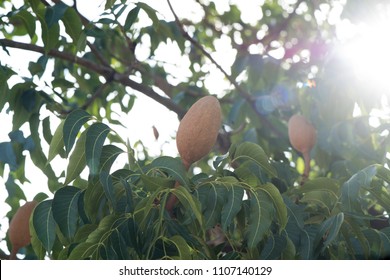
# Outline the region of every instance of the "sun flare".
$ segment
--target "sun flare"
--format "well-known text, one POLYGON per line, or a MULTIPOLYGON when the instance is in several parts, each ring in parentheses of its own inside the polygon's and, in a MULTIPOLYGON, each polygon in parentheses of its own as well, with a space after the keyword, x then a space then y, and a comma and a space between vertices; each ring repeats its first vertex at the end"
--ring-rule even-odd
POLYGON ((347 62, 353 70, 357 80, 363 81, 370 86, 383 89, 389 89, 388 85, 390 62, 390 34, 387 27, 390 26, 390 20, 387 20, 368 25, 360 25, 355 27, 355 36, 344 44, 342 51, 343 55, 347 62))

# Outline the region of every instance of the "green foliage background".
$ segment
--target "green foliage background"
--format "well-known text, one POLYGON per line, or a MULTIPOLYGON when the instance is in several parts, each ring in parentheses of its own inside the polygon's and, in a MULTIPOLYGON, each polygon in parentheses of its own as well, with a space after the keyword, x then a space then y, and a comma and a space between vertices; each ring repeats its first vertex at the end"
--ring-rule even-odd
MULTIPOLYGON (((77 259, 381 259, 390 257, 390 188, 388 118, 378 118, 379 125, 373 128, 368 121, 372 110, 381 108, 381 100, 388 92, 365 86, 364 82, 356 80, 350 67, 337 53, 335 26, 326 21, 319 23, 314 15, 325 8, 341 4, 337 1, 265 1, 257 10, 264 16, 255 24, 245 22, 238 6, 230 3, 228 10, 221 12, 213 1, 195 1, 202 12, 202 20, 197 22, 182 16, 168 0, 174 20, 169 21, 145 2, 106 0, 104 13, 92 22, 80 14, 76 5, 71 6, 60 1, 26 0, 22 6, 14 6, 10 0, 4 0, 0 5, 10 10, 0 16, 1 56, 13 48, 40 53, 40 59, 29 64, 30 76, 15 84, 8 82, 19 73, 0 61, 0 110, 14 114, 8 142, 0 142, 0 175, 5 179, 8 196, 4 201, 12 208, 6 217, 11 218, 24 199, 26 156, 45 174, 52 197, 38 192, 34 200, 40 201, 30 220, 32 243, 21 251, 26 258, 77 259), (205 83, 209 74, 202 65, 212 65, 221 71, 231 86, 219 98, 223 112, 223 124, 215 148, 208 157, 196 163, 201 172, 186 171, 180 159, 166 156, 150 157, 145 146, 142 160, 136 155, 139 151, 114 129, 121 124, 112 107, 118 103, 123 114, 132 110, 136 92, 144 94, 177 114, 179 120, 196 100, 211 93, 205 83), (317 129, 318 141, 312 152, 312 170, 305 184, 300 184, 303 164, 300 154, 291 148, 287 134, 287 121, 295 112, 305 115, 317 129), (155 60, 155 53, 165 42, 172 42, 190 62, 191 76, 178 81, 164 62, 155 60), (218 50, 216 42, 220 38, 228 39, 236 53, 231 69, 223 69, 210 53, 218 50), (173 213, 168 213, 164 207, 170 194, 179 198, 173 213), (53 70, 44 91, 36 85, 48 68, 53 70), (148 59, 139 60, 136 54, 136 48, 148 48, 148 59), (113 164, 119 155, 126 155, 127 163, 119 169, 113 164), (67 159, 67 166, 54 166, 51 161, 58 156, 67 159), (150 19, 150 24, 142 27, 138 24, 141 13, 150 19), (52 132, 50 123, 54 119, 62 120, 57 129, 52 132), (276 60, 272 54, 282 47, 284 55, 276 60), (361 116, 352 116, 356 105, 361 109, 361 116), (45 151, 43 142, 47 142, 49 149, 45 151), (49 117, 42 117, 48 111, 49 117)), ((376 13, 385 1, 348 1, 341 16, 357 23, 376 13)))

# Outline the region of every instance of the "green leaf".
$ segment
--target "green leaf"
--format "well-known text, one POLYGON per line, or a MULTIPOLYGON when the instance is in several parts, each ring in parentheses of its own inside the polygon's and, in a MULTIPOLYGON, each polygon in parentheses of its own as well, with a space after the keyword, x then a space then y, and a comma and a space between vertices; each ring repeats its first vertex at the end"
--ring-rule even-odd
POLYGON ((274 213, 274 208, 272 202, 269 197, 264 191, 260 190, 251 191, 250 196, 250 208, 248 220, 248 225, 246 237, 247 243, 249 248, 255 248, 259 242, 263 239, 265 235, 269 230, 273 219, 274 213))
POLYGON ((231 224, 234 218, 241 209, 242 202, 244 194, 244 190, 241 186, 233 185, 228 188, 228 190, 226 194, 226 201, 222 208, 221 215, 221 225, 223 230, 226 231, 227 229, 231 224))
POLYGON ((116 200, 115 195, 114 188, 111 175, 110 176, 107 172, 103 171, 104 172, 101 172, 99 177, 104 191, 114 210, 116 210, 117 203, 116 200))
POLYGON ((115 229, 110 236, 110 241, 111 245, 117 256, 117 259, 124 260, 128 259, 131 257, 130 256, 127 249, 126 243, 123 236, 122 235, 118 230, 119 229, 115 229))
POLYGON ((72 186, 68 186, 60 189, 55 193, 52 204, 53 216, 61 231, 63 235, 67 238, 72 238, 76 232, 79 218, 78 209, 78 201, 81 191, 80 189, 72 186))
POLYGON ((41 144, 41 136, 39 132, 39 114, 33 114, 30 119, 30 126, 31 136, 34 142, 35 148, 30 152, 31 160, 33 161, 34 165, 41 169, 48 178, 48 186, 50 191, 53 192, 62 186, 52 168, 50 164, 48 164, 48 160, 43 152, 41 144))
POLYGON ((65 146, 66 156, 68 156, 75 142, 77 135, 79 132, 81 128, 91 117, 92 116, 83 110, 75 110, 68 115, 64 122, 63 129, 63 141, 65 146))
POLYGON ((59 24, 57 23, 53 24, 49 29, 46 23, 41 20, 42 34, 42 38, 44 45, 45 53, 47 54, 50 50, 55 49, 56 46, 59 41, 59 34, 60 36, 59 29, 59 24))
POLYGON ((104 1, 106 2, 105 6, 105 10, 108 10, 112 8, 116 1, 117 0, 108 0, 104 1))
POLYGON ((137 2, 139 3, 136 3, 137 7, 145 11, 149 18, 152 20, 154 29, 157 30, 159 26, 159 20, 157 16, 157 11, 145 3, 141 2, 137 2))
POLYGON ((69 6, 62 2, 60 2, 52 6, 50 6, 46 8, 45 17, 46 25, 47 23, 48 28, 50 28, 55 24, 62 18, 69 6))
POLYGON ((178 181, 184 186, 189 186, 189 180, 187 176, 186 175, 187 172, 183 164, 180 159, 166 156, 161 156, 153 161, 148 167, 148 171, 154 170, 157 169, 162 170, 166 172, 178 181))
POLYGON ((350 211, 352 212, 357 211, 361 211, 361 198, 359 194, 362 188, 369 188, 374 176, 376 175, 377 169, 377 165, 372 165, 367 167, 353 175, 350 179, 343 184, 341 188, 341 197, 340 197, 342 209, 346 211, 350 211))
POLYGON ((191 260, 192 258, 191 253, 191 249, 189 245, 188 245, 186 241, 183 237, 179 235, 176 235, 169 238, 169 241, 174 244, 177 249, 179 253, 179 259, 182 260, 191 260))
POLYGON ((100 164, 100 168, 98 168, 102 171, 110 172, 111 167, 113 163, 114 163, 116 159, 120 154, 124 153, 123 150, 114 145, 110 145, 112 144, 103 146, 101 156, 100 164))
POLYGON ((1 65, 0 66, 0 112, 2 111, 5 105, 8 101, 9 95, 9 89, 7 81, 8 81, 10 77, 12 77, 15 73, 15 72, 8 68, 1 65))
POLYGON ((135 7, 129 12, 126 18, 124 26, 124 30, 127 31, 131 28, 135 21, 137 20, 140 9, 140 7, 135 7))
POLYGON ((102 123, 93 123, 87 131, 85 147, 86 155, 86 163, 90 170, 90 174, 94 175, 98 174, 99 170, 99 166, 102 149, 104 143, 107 136, 111 129, 106 125, 102 123))
POLYGON ((279 230, 279 234, 284 230, 287 224, 288 218, 287 213, 287 209, 282 197, 279 191, 273 184, 269 183, 257 187, 266 193, 272 201, 276 210, 277 216, 279 223, 280 227, 279 230))
POLYGON ((80 137, 77 142, 74 150, 71 155, 69 159, 69 163, 68 163, 64 185, 67 185, 79 176, 84 169, 86 165, 85 152, 86 135, 86 131, 85 130, 80 136, 80 137))
POLYGON ((102 200, 105 196, 103 188, 100 182, 96 177, 98 176, 91 177, 91 175, 88 181, 88 186, 85 193, 84 198, 85 211, 88 218, 90 221, 95 222, 100 219, 101 219, 101 206, 102 200))
POLYGON ((37 12, 40 8, 44 7, 42 1, 38 0, 28 0, 28 1, 30 4, 34 12, 37 12))
POLYGON ((44 259, 46 254, 46 250, 42 243, 39 239, 36 233, 33 223, 33 219, 32 217, 29 221, 29 225, 31 238, 31 245, 34 251, 34 252, 39 260, 43 260, 44 259))
POLYGON ((282 234, 278 235, 274 234, 272 235, 268 238, 260 255, 260 259, 265 260, 273 260, 280 259, 283 252, 287 246, 287 237, 286 235, 283 231, 282 234))
POLYGON ((379 233, 381 240, 382 240, 381 253, 382 258, 389 258, 390 254, 390 227, 389 227, 382 229, 379 233))
POLYGON ((315 207, 320 211, 323 216, 329 216, 336 203, 338 202, 338 198, 336 197, 331 193, 327 191, 321 190, 314 190, 304 194, 300 201, 308 205, 308 207, 315 207))
POLYGON ((204 217, 205 225, 206 229, 212 228, 221 221, 221 214, 222 208, 227 192, 227 188, 217 182, 210 182, 207 184, 202 186, 197 190, 197 194, 198 198, 202 205, 202 209, 204 217))
POLYGON ((294 244, 291 240, 290 238, 286 237, 287 242, 284 251, 282 253, 281 258, 285 260, 290 260, 295 259, 296 253, 296 249, 294 244))
POLYGON ((172 188, 175 184, 175 180, 170 179, 172 178, 158 177, 154 177, 142 174, 139 176, 144 184, 145 189, 150 192, 154 192, 161 188, 162 187, 168 189, 172 188))
POLYGON ((15 18, 20 19, 23 23, 31 39, 33 38, 36 33, 35 34, 36 24, 36 20, 34 16, 29 12, 26 10, 20 10, 15 16, 15 18))
POLYGON ((53 217, 52 206, 52 200, 47 200, 38 204, 34 210, 32 221, 35 233, 41 243, 47 252, 51 251, 53 247, 56 235, 55 230, 56 225, 53 217))
POLYGON ((119 183, 124 189, 126 194, 126 205, 123 211, 126 213, 132 213, 134 210, 134 204, 132 187, 131 186, 127 180, 121 179, 119 183))
POLYGON ((335 216, 332 217, 323 222, 319 230, 318 238, 321 238, 326 241, 324 241, 323 250, 333 242, 337 237, 339 233, 341 227, 344 221, 344 213, 341 212, 335 216))
POLYGON ((390 184, 390 170, 382 166, 378 166, 377 169, 377 177, 382 179, 388 183, 390 184))
POLYGON ((49 116, 42 120, 42 125, 43 137, 48 144, 50 145, 51 141, 52 141, 53 135, 51 134, 50 123, 50 118, 49 116))
POLYGON ((231 156, 232 158, 232 162, 246 160, 250 160, 257 164, 259 166, 270 175, 275 178, 277 175, 276 171, 273 166, 269 163, 268 157, 262 148, 258 145, 254 143, 249 142, 245 142, 236 147, 236 148, 231 156))
POLYGON ((97 249, 98 251, 99 244, 98 244, 86 242, 85 243, 81 243, 79 244, 73 249, 68 258, 68 260, 79 260, 90 259, 93 254, 94 254, 97 249))
POLYGON ((95 229, 96 231, 97 225, 95 224, 86 224, 80 227, 79 227, 74 237, 74 242, 82 242, 86 241, 90 233, 92 233, 95 229))
POLYGON ((113 226, 114 223, 118 220, 118 216, 113 214, 105 216, 100 222, 96 230, 91 233, 88 237, 86 242, 89 243, 97 243, 101 242, 101 240, 110 230, 113 226))
POLYGON ((194 214, 200 225, 203 225, 203 217, 201 213, 199 202, 195 200, 193 196, 189 193, 187 189, 181 186, 175 188, 171 191, 178 199, 183 206, 189 211, 190 211, 194 214))
POLYGON ((74 44, 78 43, 82 32, 82 23, 80 18, 76 11, 72 8, 69 7, 62 18, 63 24, 64 22, 66 32, 72 39, 74 44))
POLYGON ((313 191, 325 191, 329 192, 336 197, 338 197, 339 189, 340 189, 340 185, 337 180, 331 178, 323 177, 320 177, 309 180, 308 179, 300 189, 302 193, 313 191))
POLYGON ((47 163, 49 163, 58 155, 62 155, 63 153, 64 144, 63 137, 63 131, 64 121, 61 121, 61 122, 57 128, 50 143, 48 156, 47 163))
POLYGON ((314 245, 314 241, 313 243, 314 238, 317 233, 317 227, 313 226, 308 226, 301 230, 300 243, 300 244, 297 248, 298 254, 300 258, 306 260, 313 259, 314 245))

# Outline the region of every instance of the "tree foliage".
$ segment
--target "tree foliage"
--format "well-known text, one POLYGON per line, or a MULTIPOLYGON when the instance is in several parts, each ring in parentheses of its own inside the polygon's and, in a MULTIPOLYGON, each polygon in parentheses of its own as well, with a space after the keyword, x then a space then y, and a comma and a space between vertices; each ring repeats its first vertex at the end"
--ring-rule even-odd
MULTIPOLYGON (((341 4, 337 1, 265 1, 257 6, 259 17, 256 22, 249 22, 238 4, 229 4, 225 10, 212 1, 194 0, 201 20, 182 17, 174 2, 165 2, 171 13, 169 18, 144 2, 106 0, 103 14, 92 22, 79 12, 76 1, 25 0, 19 7, 6 0, 0 6, 6 13, 0 16, 1 56, 6 55, 14 48, 41 54, 38 60, 29 62, 30 76, 23 77, 11 66, 0 63, 0 109, 12 115, 12 129, 9 133, 9 141, 0 143, 0 175, 5 178, 8 195, 5 202, 12 208, 7 217, 11 219, 25 197, 23 185, 28 181, 25 174, 27 157, 45 174, 50 195, 38 192, 34 199, 40 202, 30 219, 31 245, 22 252, 27 258, 76 259, 382 259, 390 256, 390 231, 388 214, 390 210, 389 124, 380 116, 375 127, 370 124, 370 112, 382 107, 383 92, 356 79, 350 66, 338 55, 335 28, 324 11, 341 4), (209 90, 211 69, 221 72, 228 86, 217 93, 223 112, 223 124, 214 151, 187 172, 179 158, 167 156, 150 157, 146 146, 141 152, 114 128, 124 125, 116 115, 131 112, 137 94, 143 94, 174 112, 180 119, 194 102, 203 96, 217 94, 209 90), (318 141, 313 151, 309 178, 301 185, 302 157, 289 144, 286 121, 296 112, 305 115, 317 129, 318 141), (167 45, 185 61, 189 75, 176 76, 184 68, 159 60, 158 51, 167 45), (219 60, 222 44, 226 44, 232 63, 227 67, 219 60), (166 212, 165 205, 171 194, 179 198, 173 213, 166 212), (55 157, 65 158, 66 166, 52 165, 55 157), (128 161, 119 168, 114 162, 123 154, 128 161), (58 127, 52 131, 52 121, 60 120, 58 127), (354 115, 357 106, 362 114, 354 115), (326 20, 319 20, 321 11, 326 20)), ((354 21, 365 20, 358 15, 362 11, 374 11, 382 1, 348 1, 342 16, 354 21)))

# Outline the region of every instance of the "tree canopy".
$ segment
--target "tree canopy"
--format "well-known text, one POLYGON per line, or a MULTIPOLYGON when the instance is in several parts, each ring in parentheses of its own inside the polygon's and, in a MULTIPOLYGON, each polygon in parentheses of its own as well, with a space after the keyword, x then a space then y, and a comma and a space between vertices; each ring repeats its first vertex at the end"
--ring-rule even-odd
MULTIPOLYGON (((24 259, 225 259, 381 259, 390 257, 390 244, 389 95, 389 88, 383 74, 390 60, 382 50, 390 41, 380 41, 388 35, 381 33, 368 42, 371 49, 354 57, 354 50, 366 40, 360 31, 367 27, 370 34, 379 31, 390 11, 390 7, 385 0, 339 1, 329 0, 307 1, 226 1, 191 0, 185 1, 139 1, 103 0, 100 16, 92 19, 84 16, 80 1, 41 0, 5 1, 0 2, 0 112, 12 117, 8 140, 0 143, 0 176, 4 179, 7 196, 4 201, 10 208, 6 218, 11 219, 26 200, 27 169, 34 164, 47 179, 34 195, 38 203, 30 219, 31 245, 18 251, 24 259), (142 141, 133 144, 128 139, 124 117, 138 106, 137 100, 142 96, 174 113, 180 121, 196 100, 209 95, 217 97, 222 109, 222 124, 213 150, 187 170, 178 155, 152 155, 142 141), (305 166, 301 151, 289 142, 288 119, 297 114, 303 116, 316 129, 316 142, 310 153, 310 172, 303 176, 305 166), (17 59, 16 54, 23 56, 21 63, 28 64, 28 75, 21 75, 11 61, 17 59), (172 209, 166 209, 170 196, 178 198, 172 209), (31 53, 38 54, 37 59, 29 59, 31 53)), ((160 117, 146 105, 142 108, 152 119, 160 117)), ((12 251, 8 235, 1 243, 12 251)), ((160 128, 153 127, 154 137, 158 140, 160 128)), ((0 252, 5 259, 7 252, 0 252)))

